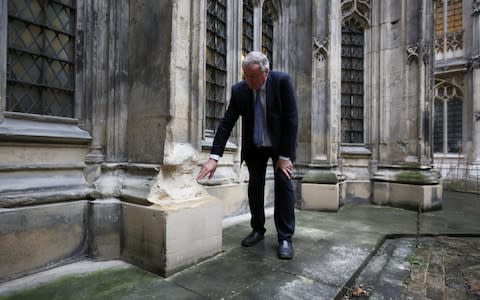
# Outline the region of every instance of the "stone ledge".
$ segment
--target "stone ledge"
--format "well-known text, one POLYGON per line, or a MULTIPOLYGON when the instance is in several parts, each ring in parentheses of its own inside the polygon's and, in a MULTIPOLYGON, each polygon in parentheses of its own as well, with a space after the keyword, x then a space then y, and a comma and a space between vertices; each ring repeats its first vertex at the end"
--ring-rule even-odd
POLYGON ((5 119, 0 124, 0 141, 42 142, 47 142, 65 144, 88 144, 92 140, 91 136, 88 132, 83 130, 78 127, 78 120, 65 118, 31 115, 32 114, 22 114, 5 112, 5 119))

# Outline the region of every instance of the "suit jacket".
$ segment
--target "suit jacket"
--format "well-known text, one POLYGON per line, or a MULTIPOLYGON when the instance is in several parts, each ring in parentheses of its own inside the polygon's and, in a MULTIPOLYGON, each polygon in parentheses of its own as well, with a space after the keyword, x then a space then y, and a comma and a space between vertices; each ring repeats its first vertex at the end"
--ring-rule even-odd
MULTIPOLYGON (((277 159, 279 155, 287 157, 294 161, 296 152, 298 120, 297 108, 294 88, 292 87, 290 76, 286 73, 274 71, 270 71, 266 83, 266 107, 267 127, 272 145, 273 158, 277 159)), ((245 81, 242 81, 232 86, 230 102, 223 118, 217 130, 211 151, 211 154, 223 155, 224 149, 233 127, 240 116, 242 117, 242 144, 241 161, 248 157, 251 150, 255 147, 253 143, 254 111, 254 94, 245 81)))

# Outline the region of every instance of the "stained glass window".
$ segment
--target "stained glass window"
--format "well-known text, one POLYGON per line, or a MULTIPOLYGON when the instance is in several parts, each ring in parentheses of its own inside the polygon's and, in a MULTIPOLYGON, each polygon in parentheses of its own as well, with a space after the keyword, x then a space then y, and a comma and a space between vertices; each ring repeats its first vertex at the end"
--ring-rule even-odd
POLYGON ((74 95, 75 83, 74 79, 75 7, 75 0, 17 0, 8 2, 8 41, 7 64, 7 93, 6 110, 16 112, 57 116, 68 117, 74 117, 74 95))
POLYGON ((225 107, 226 71, 226 35, 227 31, 226 17, 227 13, 226 0, 208 0, 207 5, 207 24, 206 59, 206 105, 205 128, 208 131, 215 131, 224 113, 225 107))
POLYGON ((364 135, 364 78, 364 31, 352 21, 348 21, 342 28, 342 42, 341 65, 341 121, 342 143, 363 143, 364 135))

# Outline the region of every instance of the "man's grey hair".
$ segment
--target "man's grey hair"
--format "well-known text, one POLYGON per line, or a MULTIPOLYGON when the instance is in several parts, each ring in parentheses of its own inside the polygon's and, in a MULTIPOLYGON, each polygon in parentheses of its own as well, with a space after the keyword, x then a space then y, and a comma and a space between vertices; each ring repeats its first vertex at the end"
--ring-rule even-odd
POLYGON ((257 64, 260 66, 260 70, 264 71, 268 71, 270 66, 269 65, 269 61, 267 57, 264 53, 257 51, 250 51, 244 59, 242 63, 242 67, 250 66, 253 65, 257 64))

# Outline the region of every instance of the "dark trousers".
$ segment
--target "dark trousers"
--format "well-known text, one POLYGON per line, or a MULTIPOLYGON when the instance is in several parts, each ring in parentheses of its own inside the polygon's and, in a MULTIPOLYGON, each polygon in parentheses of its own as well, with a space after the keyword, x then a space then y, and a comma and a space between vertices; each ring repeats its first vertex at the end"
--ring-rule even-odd
MULTIPOLYGON (((251 226, 254 231, 264 233, 266 230, 264 226, 265 224, 264 198, 266 169, 268 161, 272 156, 272 152, 270 147, 262 147, 254 150, 245 158, 249 173, 248 196, 251 215, 251 226)), ((294 209, 295 201, 293 187, 291 180, 284 174, 280 170, 274 174, 274 220, 277 232, 278 240, 286 240, 291 242, 295 227, 295 218, 294 209)), ((276 161, 273 161, 274 168, 276 161)))

